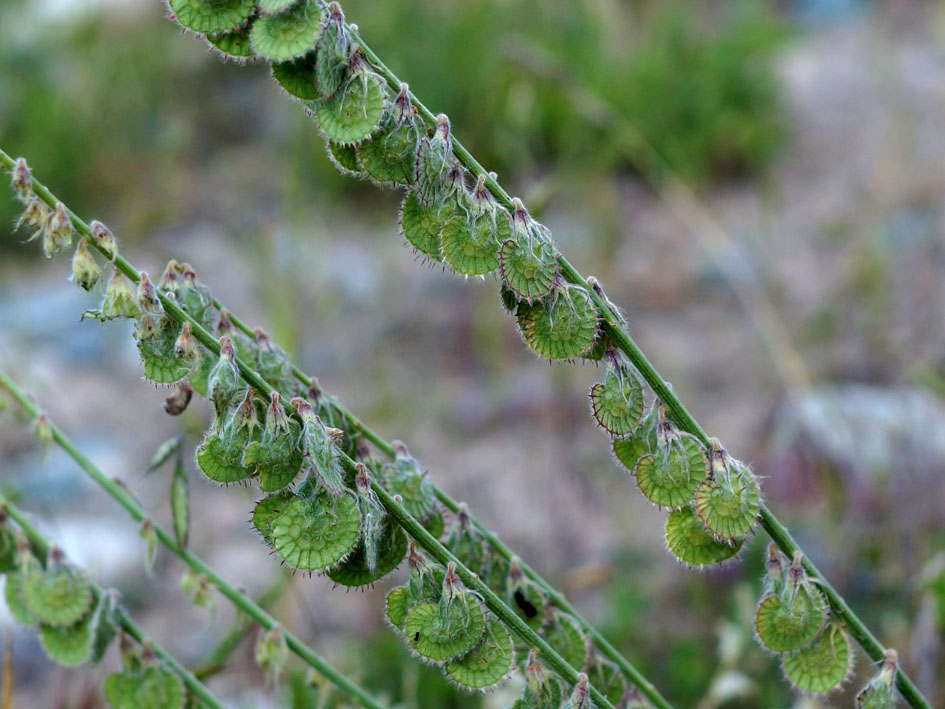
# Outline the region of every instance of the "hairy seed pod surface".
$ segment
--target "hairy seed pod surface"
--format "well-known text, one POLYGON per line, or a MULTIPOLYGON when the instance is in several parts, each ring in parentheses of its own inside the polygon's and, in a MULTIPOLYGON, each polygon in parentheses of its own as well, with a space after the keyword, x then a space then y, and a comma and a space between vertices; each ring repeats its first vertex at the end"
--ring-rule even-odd
POLYGON ((256 9, 256 0, 169 0, 169 4, 177 21, 184 27, 198 33, 213 33, 236 29, 252 16, 256 9))
POLYGON ((741 548, 741 540, 734 544, 716 540, 712 533, 707 531, 692 506, 686 506, 670 513, 666 521, 665 530, 665 538, 669 551, 680 561, 690 566, 699 567, 721 563, 735 556, 741 548))
POLYGON ((826 628, 818 639, 806 648, 782 656, 782 664, 787 679, 798 689, 804 692, 819 694, 827 693, 839 688, 851 672, 853 656, 845 630, 833 624, 826 628))

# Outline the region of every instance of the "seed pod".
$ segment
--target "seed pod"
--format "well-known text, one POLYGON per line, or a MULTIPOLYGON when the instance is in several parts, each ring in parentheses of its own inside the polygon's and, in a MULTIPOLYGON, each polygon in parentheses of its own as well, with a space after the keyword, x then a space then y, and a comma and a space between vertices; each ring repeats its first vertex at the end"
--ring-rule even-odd
POLYGON ((266 15, 270 15, 279 13, 285 11, 300 0, 258 0, 257 4, 260 12, 266 15))
POLYGON ((41 200, 37 197, 32 197, 27 202, 23 211, 17 221, 14 228, 17 230, 24 225, 34 230, 32 234, 25 240, 29 242, 42 237, 45 245, 45 236, 46 226, 50 216, 50 211, 46 203, 41 200))
POLYGON ((107 594, 103 593, 100 597, 94 610, 87 612, 79 621, 67 626, 59 626, 39 623, 39 636, 40 642, 50 659, 63 666, 79 666, 92 658, 98 636, 100 624, 107 623, 105 616, 107 601, 107 594))
POLYGON ((255 53, 272 61, 286 61, 301 57, 307 52, 315 48, 322 30, 322 14, 315 0, 299 0, 296 4, 283 12, 272 15, 261 15, 254 21, 250 34, 250 40, 255 53))
POLYGON ((15 165, 11 173, 11 186, 17 198, 21 201, 25 203, 33 197, 33 189, 30 169, 25 158, 21 157, 16 159, 15 165))
POLYGON ((359 162, 358 155, 358 147, 351 144, 342 144, 326 139, 326 151, 330 160, 334 165, 342 174, 349 175, 354 177, 363 178, 366 174, 359 162))
POLYGON ((657 431, 657 449, 655 453, 641 457, 633 470, 638 486, 645 497, 656 505, 672 510, 690 504, 696 490, 707 475, 708 463, 700 442, 691 435, 679 432, 671 421, 661 415, 657 431))
POLYGON ((544 297, 550 293, 558 272, 557 256, 547 229, 533 220, 518 198, 513 198, 512 228, 513 238, 502 243, 499 254, 501 275, 504 281, 521 298, 530 302, 544 297))
MULTIPOLYGON (((236 354, 232 340, 225 336, 220 338, 220 351, 219 358, 208 376, 208 398, 213 406, 216 416, 217 422, 222 421, 235 403, 239 394, 240 382, 240 375, 236 365, 236 354)), ((251 395, 248 390, 244 401, 246 405, 252 401, 251 395)))
POLYGON ((446 662, 463 657, 479 644, 485 632, 485 615, 478 598, 460 587, 448 604, 421 601, 410 608, 404 620, 404 631, 409 646, 424 660, 436 663, 446 662))
POLYGON ((276 685, 288 659, 289 651, 285 636, 280 627, 276 626, 269 630, 259 634, 254 650, 254 657, 257 664, 264 672, 268 683, 276 685))
POLYGON ((514 651, 511 637, 503 625, 495 620, 489 620, 486 624, 486 629, 480 643, 464 656, 447 663, 444 668, 445 675, 460 688, 473 693, 484 693, 490 691, 507 680, 511 673, 514 660, 514 651))
POLYGON ((206 432, 201 443, 197 448, 195 454, 196 463, 200 469, 209 479, 222 484, 228 484, 242 481, 252 476, 255 470, 244 463, 244 452, 249 445, 260 440, 262 435, 258 425, 258 413, 254 402, 255 390, 248 389, 243 401, 229 420, 224 425, 216 425, 206 432))
POLYGON ((262 537, 265 544, 269 547, 273 547, 272 532, 272 525, 275 518, 291 499, 297 496, 288 490, 264 497, 256 503, 251 520, 253 525, 262 537))
POLYGON ((709 565, 721 563, 735 556, 741 548, 742 540, 731 542, 717 540, 712 533, 707 531, 692 506, 686 506, 670 513, 666 521, 665 530, 665 538, 669 551, 682 563, 699 568, 709 565))
POLYGON ((116 240, 108 227, 98 220, 93 220, 90 224, 92 239, 100 249, 103 249, 110 260, 114 260, 118 253, 116 240))
POLYGON ((454 163, 452 143, 449 119, 445 114, 438 114, 433 137, 421 137, 417 151, 415 179, 417 194, 421 206, 429 206, 441 203, 447 195, 448 187, 447 176, 454 163))
POLYGON ((544 633, 545 638, 555 651, 573 668, 581 670, 587 665, 589 651, 589 640, 584 634, 579 625, 568 615, 560 611, 555 610, 552 615, 551 621, 544 633))
POLYGON ((328 7, 328 13, 317 45, 316 60, 316 83, 321 98, 327 99, 334 95, 343 85, 350 60, 355 51, 354 42, 345 23, 343 12, 337 2, 331 2, 328 7))
POLYGON ((254 475, 258 475, 261 491, 266 492, 276 492, 291 484, 302 468, 303 453, 298 445, 300 428, 298 424, 287 417, 281 403, 281 395, 274 391, 271 395, 271 403, 267 411, 265 427, 260 440, 250 442, 244 450, 242 464, 252 470, 254 475))
POLYGON ((345 587, 362 587, 371 585, 396 569, 403 560, 407 552, 408 544, 407 537, 402 528, 387 516, 381 522, 371 546, 373 550, 370 554, 366 534, 362 538, 349 556, 334 569, 330 570, 326 575, 334 582, 345 587))
POLYGON ((699 486, 695 494, 695 507, 706 528, 721 539, 742 539, 751 532, 760 510, 760 490, 756 479, 748 467, 729 457, 717 439, 713 439, 713 448, 711 454, 712 475, 699 486))
POLYGON ((106 294, 101 309, 103 319, 130 318, 138 318, 141 314, 134 291, 129 282, 120 271, 116 271, 110 280, 106 290, 106 294))
POLYGON ((820 593, 815 589, 809 587, 795 595, 792 600, 789 594, 765 596, 759 604, 755 619, 755 627, 759 640, 766 649, 778 653, 795 651, 809 645, 819 633, 825 622, 826 606, 820 593))
POLYGON ((246 21, 256 10, 256 0, 168 0, 175 19, 184 27, 198 33, 210 33, 236 29, 246 21))
POLYGON ((101 269, 88 249, 88 240, 83 238, 79 243, 74 254, 72 262, 72 271, 71 280, 85 290, 90 292, 100 280, 102 274, 101 269))
POLYGON ((40 569, 38 565, 32 565, 24 580, 23 593, 26 604, 33 615, 43 624, 58 626, 68 626, 74 624, 88 612, 92 601, 91 586, 80 570, 66 563, 61 551, 54 547, 49 554, 46 569, 40 569))
POLYGON ((527 344, 538 354, 549 359, 572 359, 580 356, 593 347, 598 331, 598 313, 586 290, 573 286, 566 286, 554 290, 550 300, 531 305, 524 304, 519 308, 518 321, 521 333, 527 344))
POLYGON ((138 322, 138 328, 136 333, 137 347, 143 363, 145 379, 157 384, 173 384, 187 376, 194 361, 195 352, 199 351, 192 336, 180 343, 187 347, 178 353, 178 339, 181 333, 181 325, 175 320, 169 317, 158 323, 156 331, 150 329, 154 321, 142 315, 138 322))
POLYGON ((106 679, 104 687, 106 697, 113 709, 183 709, 186 697, 184 687, 178 675, 159 665, 151 665, 126 670, 111 675, 106 679))
POLYGON ((344 474, 335 444, 338 434, 344 434, 340 430, 326 427, 306 400, 296 396, 291 401, 302 421, 300 444, 302 456, 301 467, 316 484, 316 489, 326 491, 336 498, 345 494, 344 474))
POLYGON ((510 238, 510 221, 504 210, 490 214, 472 215, 468 217, 454 217, 445 224, 441 233, 441 247, 444 261, 459 274, 470 276, 478 276, 490 273, 499 267, 498 245, 510 238))
POLYGON ((831 623, 824 629, 819 638, 806 648, 782 656, 782 664, 786 677, 792 685, 800 691, 815 694, 824 694, 839 688, 852 672, 853 655, 846 632, 836 623, 831 623))
POLYGON ((440 234, 447 222, 454 217, 462 218, 457 203, 450 198, 440 203, 424 205, 417 191, 411 190, 407 194, 401 206, 399 219, 402 235, 418 252, 438 263, 442 258, 440 234))
POLYGON ((587 673, 590 683, 599 691, 615 706, 627 706, 629 698, 629 688, 623 676, 617 666, 602 659, 595 650, 587 673))
POLYGON ((48 416, 45 411, 41 411, 32 422, 33 433, 44 457, 47 455, 54 438, 48 416))
POLYGON ((356 52, 349 61, 346 78, 340 89, 327 99, 310 103, 321 130, 328 139, 343 144, 352 144, 362 142, 378 129, 383 116, 386 102, 386 85, 381 77, 368 67, 360 54, 356 52))
POLYGON ((17 561, 17 568, 7 574, 4 591, 5 600, 10 613, 18 623, 26 627, 32 627, 37 624, 38 619, 27 603, 25 592, 27 578, 33 574, 42 572, 39 563, 32 555, 29 549, 29 544, 24 537, 18 542, 17 561))
MULTIPOLYGON (((524 709, 559 709, 565 692, 564 687, 559 677, 549 672, 538 660, 538 649, 532 649, 528 653, 523 672, 526 682, 520 702, 524 704, 524 709)), ((518 702, 512 709, 520 709, 518 702)))
POLYGON ((346 494, 336 498, 325 492, 321 492, 311 501, 300 498, 290 499, 272 521, 271 533, 275 550, 290 567, 307 572, 328 570, 340 563, 352 552, 360 536, 361 518, 356 504, 352 496, 346 494))
POLYGON ((358 161, 368 175, 380 184, 391 185, 410 185, 415 181, 414 166, 420 138, 420 133, 416 125, 415 110, 409 97, 407 85, 401 83, 401 88, 390 109, 381 123, 378 133, 358 145, 357 150, 358 161))
POLYGON ((596 709, 596 706, 591 698, 590 693, 589 680, 586 674, 580 672, 578 676, 578 681, 575 685, 569 698, 561 705, 561 709, 596 709))
POLYGON ((609 366, 603 381, 591 387, 589 394, 592 413, 599 426, 614 436, 623 436, 631 434, 640 424, 644 411, 644 399, 642 385, 634 372, 622 366, 609 366))
POLYGON ((867 685, 856 694, 855 705, 856 709, 894 709, 897 703, 893 686, 898 672, 898 655, 895 649, 887 649, 886 658, 879 673, 871 679, 867 685))
POLYGON ((193 388, 186 380, 177 384, 172 394, 165 398, 163 408, 168 415, 175 416, 181 415, 187 408, 193 396, 193 388))
MULTIPOLYGON (((70 246, 74 232, 74 228, 71 219, 68 215, 63 204, 58 202, 54 211, 47 218, 42 232, 44 252, 47 258, 51 258, 70 246)), ((35 238, 36 234, 30 238, 35 238)))
POLYGON ((208 33, 206 39, 211 46, 222 54, 225 60, 231 58, 239 62, 244 61, 255 56, 250 39, 251 23, 247 24, 237 29, 212 33, 208 33))
POLYGON ((485 544, 481 535, 472 523, 465 503, 460 503, 453 526, 447 539, 445 545, 459 560, 462 564, 475 573, 479 573, 483 567, 485 552, 485 544))
POLYGON ((317 99, 319 94, 315 84, 315 53, 310 51, 296 61, 276 62, 272 64, 273 76, 284 89, 291 95, 304 101, 311 101, 317 99))
POLYGON ((424 523, 438 515, 439 511, 432 485, 426 472, 422 472, 418 469, 416 460, 412 458, 402 442, 394 440, 395 458, 393 463, 383 466, 384 487, 393 495, 400 495, 404 507, 411 516, 424 523))
POLYGON ((508 603, 525 622, 534 630, 539 630, 544 624, 548 616, 547 600, 543 591, 530 579, 522 571, 518 557, 513 557, 510 564, 505 592, 508 603))
POLYGON ((411 542, 408 555, 408 562, 410 571, 408 585, 410 602, 416 602, 422 600, 438 602, 441 596, 445 574, 445 570, 441 565, 430 562, 416 547, 415 543, 411 542))

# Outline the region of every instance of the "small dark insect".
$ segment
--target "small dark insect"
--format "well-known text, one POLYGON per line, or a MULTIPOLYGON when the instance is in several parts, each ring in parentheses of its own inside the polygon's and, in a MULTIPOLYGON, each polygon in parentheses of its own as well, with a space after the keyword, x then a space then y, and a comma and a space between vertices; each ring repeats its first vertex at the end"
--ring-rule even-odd
POLYGON ((420 633, 419 631, 415 633, 414 638, 414 642, 418 642, 420 638, 420 633))
POLYGON ((524 595, 519 589, 514 592, 514 599, 517 605, 528 618, 533 618, 538 615, 538 610, 524 595))

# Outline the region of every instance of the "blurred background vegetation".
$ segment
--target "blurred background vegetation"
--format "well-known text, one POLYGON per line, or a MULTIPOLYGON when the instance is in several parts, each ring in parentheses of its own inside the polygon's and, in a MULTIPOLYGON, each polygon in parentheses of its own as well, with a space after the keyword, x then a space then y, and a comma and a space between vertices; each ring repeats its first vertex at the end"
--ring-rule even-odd
MULTIPOLYGON (((945 202, 945 23, 939 4, 922 2, 585 0, 470 0, 449 2, 347 0, 344 10, 377 52, 432 110, 450 115, 457 137, 552 229, 564 253, 629 311, 632 331, 707 429, 759 469, 773 508, 883 641, 896 648, 933 701, 944 701, 945 553, 945 202)), ((849 706, 855 687, 821 702, 794 697, 751 637, 764 540, 757 539, 739 564, 708 575, 679 569, 662 549, 661 520, 608 459, 608 442, 588 422, 584 392, 600 373, 591 367, 537 366, 497 307, 495 288, 418 267, 396 233, 397 196, 337 175, 310 120, 269 79, 267 66, 225 64, 163 19, 164 6, 155 0, 90 2, 6 0, 0 4, 0 146, 28 159, 36 174, 80 214, 108 222, 134 261, 158 273, 169 256, 190 261, 223 302, 263 327, 384 436, 404 438, 436 479, 553 580, 680 707, 849 706)), ((121 327, 75 322, 86 304, 65 281, 66 264, 43 264, 23 233, 0 228, 0 361, 14 368, 61 424, 162 516, 168 480, 142 474, 156 445, 179 429, 158 410, 164 393, 140 385, 131 340, 121 327)), ((143 581, 134 531, 55 454, 42 464, 19 426, 0 427, 1 478, 71 543, 71 552, 124 592, 127 603, 185 662, 198 663, 227 629, 228 611, 180 610, 179 568, 164 558, 165 584, 143 581)), ((408 655, 380 620, 385 587, 363 594, 331 593, 323 580, 293 579, 274 607, 280 617, 363 683, 410 707, 502 707, 515 689, 482 699, 462 696, 408 655)), ((244 524, 253 494, 204 486, 194 475, 194 548, 257 594, 281 573, 244 524)), ((95 707, 97 686, 89 671, 56 671, 29 635, 16 635, 18 706, 95 707)), ((210 687, 240 707, 311 706, 311 688, 298 676, 279 695, 262 689, 248 640, 210 687)), ((13 200, 0 199, 1 223, 15 222, 13 200)), ((198 408, 182 420, 195 433, 205 412, 198 408)))

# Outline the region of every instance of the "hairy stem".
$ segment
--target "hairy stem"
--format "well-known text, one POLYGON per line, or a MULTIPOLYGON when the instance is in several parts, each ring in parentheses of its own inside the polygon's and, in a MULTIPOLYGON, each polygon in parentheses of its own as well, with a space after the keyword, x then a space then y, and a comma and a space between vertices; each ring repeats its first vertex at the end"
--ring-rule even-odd
MULTIPOLYGON (((211 709, 224 709, 224 706, 195 675, 188 670, 152 638, 121 608, 116 608, 116 616, 123 630, 140 644, 147 644, 154 652, 174 673, 178 675, 191 694, 205 706, 211 709)), ((29 540, 32 546, 42 554, 48 553, 53 544, 39 529, 25 512, 19 508, 0 492, 0 506, 10 518, 14 520, 29 540)), ((93 596, 97 600, 105 591, 96 584, 92 583, 93 596)))
MULTIPOLYGON (((206 576, 222 595, 268 631, 281 624, 243 592, 230 585, 199 557, 179 544, 174 534, 157 525, 153 526, 160 543, 197 573, 206 576)), ((129 492, 120 484, 104 475, 54 423, 50 422, 49 426, 53 439, 79 466, 90 477, 123 507, 135 521, 142 522, 149 517, 147 513, 129 492)), ((370 696, 367 692, 329 664, 295 635, 283 628, 283 633, 290 650, 306 663, 324 676, 342 691, 368 709, 384 709, 383 705, 370 696)), ((40 408, 23 389, 4 372, 0 369, 0 384, 8 390, 30 416, 39 416, 40 408)), ((165 299, 165 305, 172 302, 165 299)))
MULTIPOLYGON (((589 288, 590 295, 601 312, 604 329, 613 341, 626 355, 665 406, 671 417, 679 427, 700 439, 707 446, 710 438, 646 357, 630 335, 617 313, 613 312, 605 295, 589 288)), ((787 530, 763 502, 759 516, 763 528, 784 553, 791 557, 798 551, 802 553, 804 566, 810 576, 816 578, 837 617, 841 618, 864 651, 877 663, 885 659, 885 649, 793 539, 787 530)), ((492 175, 488 173, 454 135, 452 143, 455 156, 474 177, 484 176, 488 187, 497 200, 507 208, 512 209, 512 199, 492 175)), ((904 699, 914 708, 931 709, 931 706, 905 672, 900 669, 897 675, 897 686, 904 699)), ((402 82, 356 34, 361 49, 394 91, 398 91, 402 82)), ((588 282, 565 257, 559 254, 562 275, 569 283, 586 286, 588 282)), ((436 117, 411 91, 410 98, 425 123, 432 128, 436 126, 436 117)))

